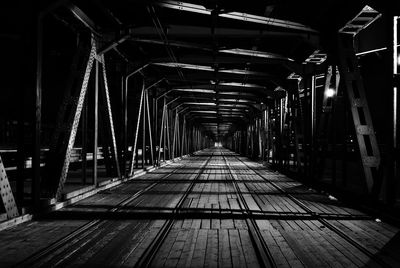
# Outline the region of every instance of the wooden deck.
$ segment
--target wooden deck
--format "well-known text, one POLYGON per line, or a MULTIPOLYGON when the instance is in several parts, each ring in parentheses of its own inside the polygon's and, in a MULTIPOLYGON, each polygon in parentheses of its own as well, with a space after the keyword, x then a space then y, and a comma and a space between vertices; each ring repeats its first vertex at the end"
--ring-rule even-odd
POLYGON ((398 228, 382 222, 378 222, 373 218, 340 202, 333 197, 321 194, 283 175, 267 169, 259 164, 237 156, 224 149, 209 149, 111 189, 102 192, 37 220, 0 232, 0 267, 15 266, 91 266, 215 267, 400 267, 400 237, 398 228))

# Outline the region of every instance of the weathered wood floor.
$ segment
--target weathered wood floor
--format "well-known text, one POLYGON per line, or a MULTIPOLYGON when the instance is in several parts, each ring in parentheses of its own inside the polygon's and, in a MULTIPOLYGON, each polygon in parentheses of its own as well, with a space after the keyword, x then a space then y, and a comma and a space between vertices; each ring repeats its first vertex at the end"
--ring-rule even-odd
POLYGON ((400 267, 400 236, 399 229, 382 222, 377 222, 372 218, 325 195, 320 194, 281 174, 267 170, 258 164, 237 156, 224 149, 208 149, 194 156, 155 171, 112 189, 97 194, 36 221, 26 223, 0 233, 0 267, 15 266, 106 266, 199 267, 204 266, 215 267, 400 267))

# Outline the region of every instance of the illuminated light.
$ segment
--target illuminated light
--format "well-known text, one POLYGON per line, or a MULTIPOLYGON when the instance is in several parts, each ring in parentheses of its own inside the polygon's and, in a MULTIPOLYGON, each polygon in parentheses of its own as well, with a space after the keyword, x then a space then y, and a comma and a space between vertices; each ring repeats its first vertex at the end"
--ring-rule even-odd
POLYGON ((336 93, 336 91, 334 89, 330 88, 328 88, 325 92, 326 97, 329 97, 327 98, 333 97, 336 93))
POLYGON ((222 147, 222 143, 220 142, 215 142, 214 145, 214 147, 222 147))
POLYGON ((377 218, 374 220, 378 223, 382 222, 381 221, 381 219, 377 218))
POLYGON ((328 198, 333 201, 337 201, 337 198, 333 197, 335 196, 329 195, 328 198))
POLYGON ((138 149, 138 156, 141 156, 142 154, 142 149, 138 149))

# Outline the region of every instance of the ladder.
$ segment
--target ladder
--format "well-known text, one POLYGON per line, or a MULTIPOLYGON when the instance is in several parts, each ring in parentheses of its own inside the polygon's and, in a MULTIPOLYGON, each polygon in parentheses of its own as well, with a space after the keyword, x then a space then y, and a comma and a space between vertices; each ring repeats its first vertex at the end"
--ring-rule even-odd
POLYGON ((381 14, 369 6, 367 4, 355 17, 348 22, 347 21, 346 25, 339 30, 339 33, 350 34, 354 35, 353 36, 357 34, 362 30, 366 28, 375 21, 381 17, 381 14))
POLYGON ((339 69, 345 85, 349 99, 356 134, 363 167, 367 186, 369 193, 372 192, 374 185, 377 181, 378 170, 381 158, 374 130, 371 116, 367 101, 363 82, 355 53, 353 42, 353 35, 339 34, 338 42, 339 64, 339 69))

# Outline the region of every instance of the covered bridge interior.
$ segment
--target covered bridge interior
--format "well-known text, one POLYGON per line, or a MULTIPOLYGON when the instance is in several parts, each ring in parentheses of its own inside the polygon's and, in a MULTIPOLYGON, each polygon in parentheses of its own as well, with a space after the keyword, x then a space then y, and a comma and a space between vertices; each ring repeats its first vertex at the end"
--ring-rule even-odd
POLYGON ((259 1, 197 0, 176 1, 164 0, 123 0, 119 1, 87 0, 28 1, 16 0, 2 6, 0 38, 3 44, 0 110, 0 246, 0 265, 73 266, 79 265, 131 266, 245 266, 277 267, 368 266, 399 267, 400 188, 399 179, 399 114, 400 61, 399 44, 400 4, 380 1, 343 0, 309 1, 274 0, 259 1))

